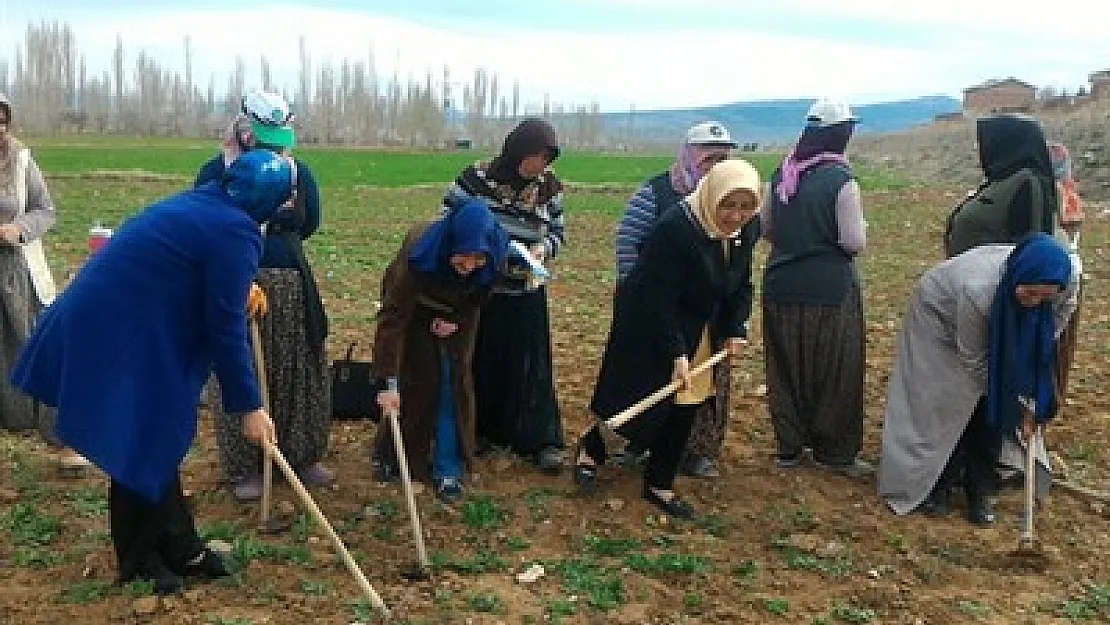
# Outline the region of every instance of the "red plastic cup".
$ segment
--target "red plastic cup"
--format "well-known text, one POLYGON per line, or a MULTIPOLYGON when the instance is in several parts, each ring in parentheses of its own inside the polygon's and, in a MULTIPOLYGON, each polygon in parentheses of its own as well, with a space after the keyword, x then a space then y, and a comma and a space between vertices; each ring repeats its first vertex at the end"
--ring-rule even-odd
POLYGON ((95 226, 89 230, 88 245, 89 253, 95 253, 106 245, 110 239, 113 233, 112 229, 100 226, 95 226))

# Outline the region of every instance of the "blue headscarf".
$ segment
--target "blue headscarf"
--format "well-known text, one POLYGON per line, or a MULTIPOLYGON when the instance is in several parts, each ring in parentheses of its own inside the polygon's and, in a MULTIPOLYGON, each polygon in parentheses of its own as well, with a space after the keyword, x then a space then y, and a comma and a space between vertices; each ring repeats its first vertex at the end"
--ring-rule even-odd
POLYGON ((241 155, 227 167, 223 174, 222 183, 224 188, 233 201, 242 208, 257 222, 261 224, 269 220, 291 196, 294 188, 294 171, 290 161, 266 150, 252 150, 241 155))
POLYGON ((482 286, 487 286, 493 282, 507 254, 509 241, 508 237, 494 218, 485 200, 471 199, 449 212, 441 219, 433 223, 415 243, 409 255, 410 267, 419 272, 445 280, 463 280, 482 286), (452 255, 462 253, 484 253, 487 257, 487 263, 465 278, 461 277, 448 262, 452 255))
POLYGON ((988 366, 987 411, 988 422, 998 429, 1009 432, 1022 422, 1022 407, 1018 400, 1019 395, 1033 398, 1036 404, 1035 421, 1045 423, 1055 412, 1055 392, 1053 375, 1055 356, 1055 320, 1051 302, 1045 301, 1035 308, 1022 307, 1016 297, 1015 290, 1018 285, 1055 285, 1066 289, 1070 279, 1072 266, 1067 250, 1051 237, 1042 233, 1034 233, 1021 240, 1007 258, 1002 279, 995 293, 988 323, 988 366))

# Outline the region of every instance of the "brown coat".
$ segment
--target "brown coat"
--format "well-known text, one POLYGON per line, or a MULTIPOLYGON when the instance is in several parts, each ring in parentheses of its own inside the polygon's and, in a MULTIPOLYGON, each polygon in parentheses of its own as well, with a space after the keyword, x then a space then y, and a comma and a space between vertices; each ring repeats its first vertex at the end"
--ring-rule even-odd
MULTIPOLYGON (((409 270, 408 256, 415 242, 429 225, 421 224, 410 230, 401 249, 384 274, 381 287, 382 307, 378 319, 373 352, 374 373, 378 378, 400 377, 401 428, 410 469, 415 479, 428 479, 439 402, 441 367, 440 348, 445 349, 450 361, 461 451, 466 468, 472 467, 476 447, 475 438, 476 414, 472 362, 480 307, 487 297, 488 290, 460 283, 444 282, 409 270), (445 339, 437 339, 429 329, 435 316, 458 324, 458 331, 445 339)), ((392 430, 386 425, 378 429, 376 447, 378 458, 393 460, 392 430)))

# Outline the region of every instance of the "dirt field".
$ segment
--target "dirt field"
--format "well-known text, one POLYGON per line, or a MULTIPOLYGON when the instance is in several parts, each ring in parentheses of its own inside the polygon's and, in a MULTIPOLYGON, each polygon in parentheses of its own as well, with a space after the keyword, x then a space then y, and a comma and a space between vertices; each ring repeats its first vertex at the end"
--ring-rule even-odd
MULTIPOLYGON (((700 523, 671 523, 639 498, 639 478, 632 470, 609 468, 596 498, 576 497, 568 475, 551 478, 500 452, 482 459, 464 503, 444 507, 424 488, 417 496, 435 569, 429 582, 407 583, 399 574, 415 558, 401 488, 371 481, 368 453, 373 423, 336 423, 328 462, 342 478, 338 488, 315 495, 401 623, 886 623, 893 624, 1110 622, 1110 538, 1107 508, 1056 489, 1037 519, 1037 531, 1053 562, 1041 575, 1015 569, 1004 556, 1017 545, 1020 492, 1004 491, 998 499, 999 522, 992 529, 974 529, 958 511, 943 520, 892 516, 876 494, 874 480, 859 482, 811 469, 777 470, 772 463, 773 438, 762 395, 762 352, 756 311, 752 346, 735 373, 732 417, 719 480, 682 479, 677 486, 704 515, 700 523), (532 584, 519 583, 514 576, 538 561, 547 574, 532 584)), ((268 537, 256 533, 257 506, 238 506, 221 486, 211 420, 205 415, 198 443, 183 468, 199 522, 207 536, 230 542, 239 573, 222 583, 191 586, 184 596, 155 601, 144 587, 113 587, 114 562, 106 531, 106 480, 95 475, 75 480, 59 479, 35 439, 0 435, 0 560, 0 623, 39 625, 62 623, 136 623, 220 625, 375 622, 367 604, 321 533, 301 513, 289 533, 268 537)), ((905 301, 916 277, 940 257, 940 228, 956 189, 916 188, 866 193, 870 247, 862 264, 868 323, 866 458, 877 461, 887 378, 905 301)), ((624 193, 576 199, 569 214, 570 242, 550 289, 558 385, 569 441, 589 424, 587 406, 607 330, 611 292, 615 214, 609 208, 625 198, 624 193)), ((1106 310, 1108 221, 1093 218, 1083 238, 1088 278, 1080 341, 1068 404, 1049 434, 1049 445, 1068 465, 1071 480, 1110 491, 1110 455, 1102 450, 1110 432, 1110 313, 1106 310)), ((345 211, 328 244, 354 258, 373 236, 374 257, 355 262, 314 250, 336 330, 329 343, 334 357, 351 341, 367 342, 382 263, 393 251, 398 224, 395 211, 345 211)), ((436 200, 432 191, 388 192, 363 189, 349 202, 377 207, 436 200)), ((284 485, 276 492, 288 508, 295 500, 284 485)))

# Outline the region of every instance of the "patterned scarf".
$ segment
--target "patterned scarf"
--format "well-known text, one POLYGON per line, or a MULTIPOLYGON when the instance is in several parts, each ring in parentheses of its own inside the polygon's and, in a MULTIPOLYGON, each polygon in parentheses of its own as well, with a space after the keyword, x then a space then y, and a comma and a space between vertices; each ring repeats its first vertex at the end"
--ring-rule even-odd
POLYGON ((710 159, 715 156, 728 158, 730 154, 729 146, 701 145, 684 143, 680 149, 676 159, 670 171, 670 177, 672 185, 679 197, 684 197, 692 193, 710 166, 710 159))
POLYGON ((855 125, 853 122, 844 122, 826 127, 809 126, 804 130, 795 147, 784 160, 780 168, 780 180, 775 190, 778 199, 784 204, 788 203, 796 193, 801 179, 806 172, 824 163, 836 163, 849 167, 849 162, 844 153, 855 125))

